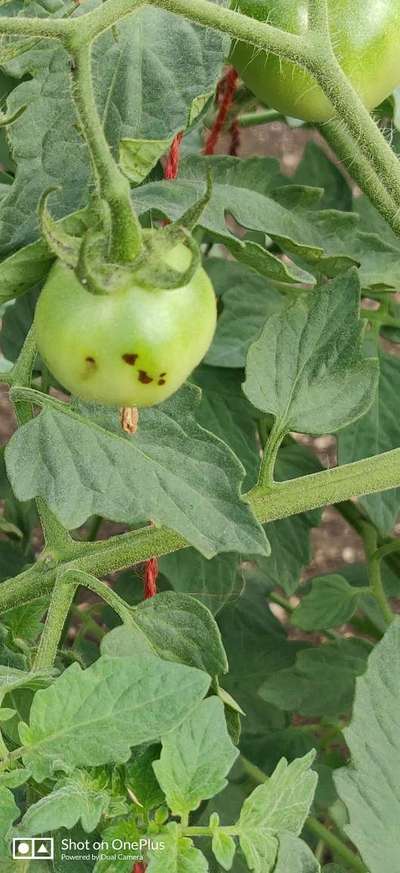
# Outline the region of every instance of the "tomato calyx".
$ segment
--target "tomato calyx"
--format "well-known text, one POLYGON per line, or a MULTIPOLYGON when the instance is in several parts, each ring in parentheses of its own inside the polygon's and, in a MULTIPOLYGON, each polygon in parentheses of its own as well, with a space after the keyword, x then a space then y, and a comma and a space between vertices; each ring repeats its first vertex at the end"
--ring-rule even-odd
POLYGON ((81 283, 90 293, 102 295, 111 293, 128 284, 134 283, 148 290, 174 290, 188 285, 201 264, 200 248, 191 233, 196 226, 211 197, 212 188, 211 177, 208 176, 206 192, 200 199, 188 208, 181 218, 155 230, 143 230, 143 250, 129 263, 113 263, 108 259, 109 236, 108 205, 98 198, 94 199, 91 209, 91 223, 82 237, 75 237, 66 233, 52 217, 47 207, 47 201, 50 193, 58 189, 51 188, 42 196, 39 206, 39 214, 42 233, 52 254, 73 270, 81 283), (178 246, 183 244, 188 252, 188 261, 178 270, 168 263, 170 253, 178 246))

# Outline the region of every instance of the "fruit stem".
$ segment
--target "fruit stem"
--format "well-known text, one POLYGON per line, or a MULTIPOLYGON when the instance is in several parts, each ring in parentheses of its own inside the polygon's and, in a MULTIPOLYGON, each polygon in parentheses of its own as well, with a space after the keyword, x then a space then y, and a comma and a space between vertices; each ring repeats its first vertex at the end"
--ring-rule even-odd
POLYGON ((81 131, 85 138, 89 149, 100 195, 109 205, 111 217, 111 237, 110 260, 121 263, 133 261, 142 249, 142 234, 140 224, 132 206, 129 180, 123 176, 114 160, 104 133, 97 109, 93 85, 91 57, 91 47, 84 44, 75 49, 73 39, 69 47, 74 61, 72 93, 81 126, 81 131))

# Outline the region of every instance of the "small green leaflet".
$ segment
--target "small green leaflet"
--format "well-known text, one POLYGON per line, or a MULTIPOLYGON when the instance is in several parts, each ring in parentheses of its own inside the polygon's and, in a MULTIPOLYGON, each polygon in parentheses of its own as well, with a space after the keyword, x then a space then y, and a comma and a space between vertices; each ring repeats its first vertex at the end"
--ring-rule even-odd
MULTIPOLYGON (((16 496, 21 500, 41 495, 66 528, 76 528, 95 513, 112 520, 132 524, 149 518, 178 532, 207 557, 226 551, 269 554, 265 533, 246 503, 242 501, 240 491, 245 472, 240 462, 227 445, 197 424, 194 416, 201 392, 195 386, 186 385, 167 402, 157 407, 142 409, 137 434, 128 437, 120 428, 117 411, 94 406, 69 406, 45 395, 29 391, 29 399, 46 408, 17 431, 5 450, 7 469, 16 496), (31 457, 37 457, 38 463, 32 466, 31 457), (116 470, 125 472, 116 476, 116 470)), ((25 395, 26 389, 19 389, 19 396, 25 395)))
POLYGON ((83 671, 77 663, 68 668, 49 688, 35 694, 31 710, 29 726, 20 724, 20 735, 24 750, 23 760, 26 766, 31 768, 36 781, 41 781, 57 770, 69 771, 72 767, 95 766, 110 762, 124 763, 129 757, 131 747, 154 741, 181 723, 206 693, 209 685, 209 677, 204 672, 178 664, 164 661, 149 653, 139 649, 134 658, 114 658, 102 655, 91 667, 83 671))
POLYGON ((361 593, 359 589, 350 585, 344 577, 337 575, 329 575, 312 579, 312 590, 303 599, 292 615, 292 623, 302 629, 308 631, 328 629, 337 627, 349 621, 356 610, 361 593))
POLYGON ((215 812, 211 815, 209 825, 212 830, 212 851, 216 859, 223 869, 229 871, 232 867, 233 862, 236 851, 236 845, 235 840, 220 827, 220 819, 219 814, 215 812))
POLYGON ((317 647, 313 646, 298 652, 295 666, 271 673, 261 687, 259 693, 263 699, 285 711, 295 711, 307 717, 323 715, 332 716, 343 716, 352 706, 356 678, 365 671, 367 658, 371 648, 366 641, 356 638, 342 639, 317 647))
POLYGON ((6 787, 0 785, 0 858, 8 859, 10 854, 9 833, 14 820, 21 814, 15 802, 12 792, 6 787))
POLYGON ((369 657, 367 671, 357 682, 352 721, 344 733, 351 755, 351 765, 335 772, 334 779, 340 797, 347 806, 350 822, 344 829, 359 851, 370 873, 399 870, 400 844, 400 731, 400 619, 396 618, 369 657))
POLYGON ((329 433, 343 428, 365 413, 372 403, 379 375, 377 359, 363 359, 361 353, 362 323, 359 318, 360 287, 357 273, 352 270, 343 276, 322 286, 288 306, 282 313, 271 316, 266 323, 260 337, 249 349, 244 390, 246 395, 256 408, 274 414, 280 433, 295 431, 314 434, 329 433))
POLYGON ((82 770, 76 770, 71 776, 59 781, 51 792, 29 807, 18 827, 18 833, 25 835, 33 835, 45 833, 63 827, 70 829, 80 821, 84 831, 88 833, 94 830, 103 815, 107 812, 111 799, 110 793, 106 787, 88 773, 82 770))
POLYGON ((177 824, 172 821, 160 835, 160 841, 165 842, 165 847, 149 851, 149 856, 150 862, 147 868, 147 873, 208 873, 208 864, 206 859, 202 852, 194 846, 190 839, 179 836, 177 824))
POLYGON ((227 783, 226 778, 238 754, 228 734, 222 701, 215 697, 211 697, 201 703, 181 725, 162 739, 162 750, 160 759, 153 764, 158 781, 165 793, 168 805, 173 814, 181 817, 198 808, 202 800, 209 799, 223 790, 227 783))
POLYGON ((164 658, 204 670, 212 676, 227 672, 228 664, 219 629, 209 610, 193 597, 172 592, 163 592, 144 601, 132 612, 133 627, 126 625, 116 628, 105 636, 102 642, 102 653, 114 656, 135 656, 138 647, 142 645, 145 637, 151 649, 164 658))
POLYGON ((280 833, 288 833, 296 836, 301 832, 312 803, 318 778, 316 773, 310 769, 316 754, 312 751, 302 758, 295 760, 288 765, 286 759, 282 758, 272 775, 264 784, 257 787, 244 802, 238 824, 240 843, 250 869, 256 873, 269 873, 273 868, 278 850, 279 843, 277 838, 280 833))

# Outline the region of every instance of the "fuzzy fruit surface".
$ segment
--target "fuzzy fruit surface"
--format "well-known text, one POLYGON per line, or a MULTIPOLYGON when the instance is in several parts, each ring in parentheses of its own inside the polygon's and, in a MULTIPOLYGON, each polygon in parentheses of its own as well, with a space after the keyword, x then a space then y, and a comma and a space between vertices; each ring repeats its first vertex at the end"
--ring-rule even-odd
MULTIPOLYGON (((96 295, 87 291, 70 268, 58 261, 53 267, 41 293, 36 309, 35 326, 38 349, 48 368, 64 387, 82 399, 115 406, 149 406, 162 402, 179 388, 204 356, 212 340, 216 323, 216 303, 213 288, 205 271, 200 267, 187 285, 173 290, 149 289, 130 282, 108 294, 96 295)), ((168 264, 178 270, 184 270, 188 250, 179 244, 169 253, 168 264)))
MULTIPOLYGON (((357 91, 366 107, 371 110, 384 100, 400 82, 400 0, 328 0, 330 30, 333 47, 339 63, 357 91)), ((246 85, 260 101, 286 115, 309 121, 320 122, 329 120, 335 113, 328 99, 310 75, 290 62, 282 61, 275 55, 261 52, 246 43, 237 43, 233 48, 230 60, 237 69, 246 85)), ((233 0, 233 5, 238 11, 292 33, 305 34, 308 23, 308 0, 233 0)))

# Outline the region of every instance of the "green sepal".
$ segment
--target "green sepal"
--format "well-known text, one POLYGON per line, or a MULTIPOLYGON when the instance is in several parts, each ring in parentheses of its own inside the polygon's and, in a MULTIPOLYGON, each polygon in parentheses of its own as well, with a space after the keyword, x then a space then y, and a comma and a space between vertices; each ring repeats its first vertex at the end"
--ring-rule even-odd
POLYGON ((60 189, 57 187, 51 187, 44 192, 40 199, 38 210, 41 229, 44 238, 51 252, 58 258, 70 267, 75 268, 78 262, 80 243, 79 239, 70 235, 63 231, 59 223, 56 223, 47 209, 47 202, 49 194, 60 189))

